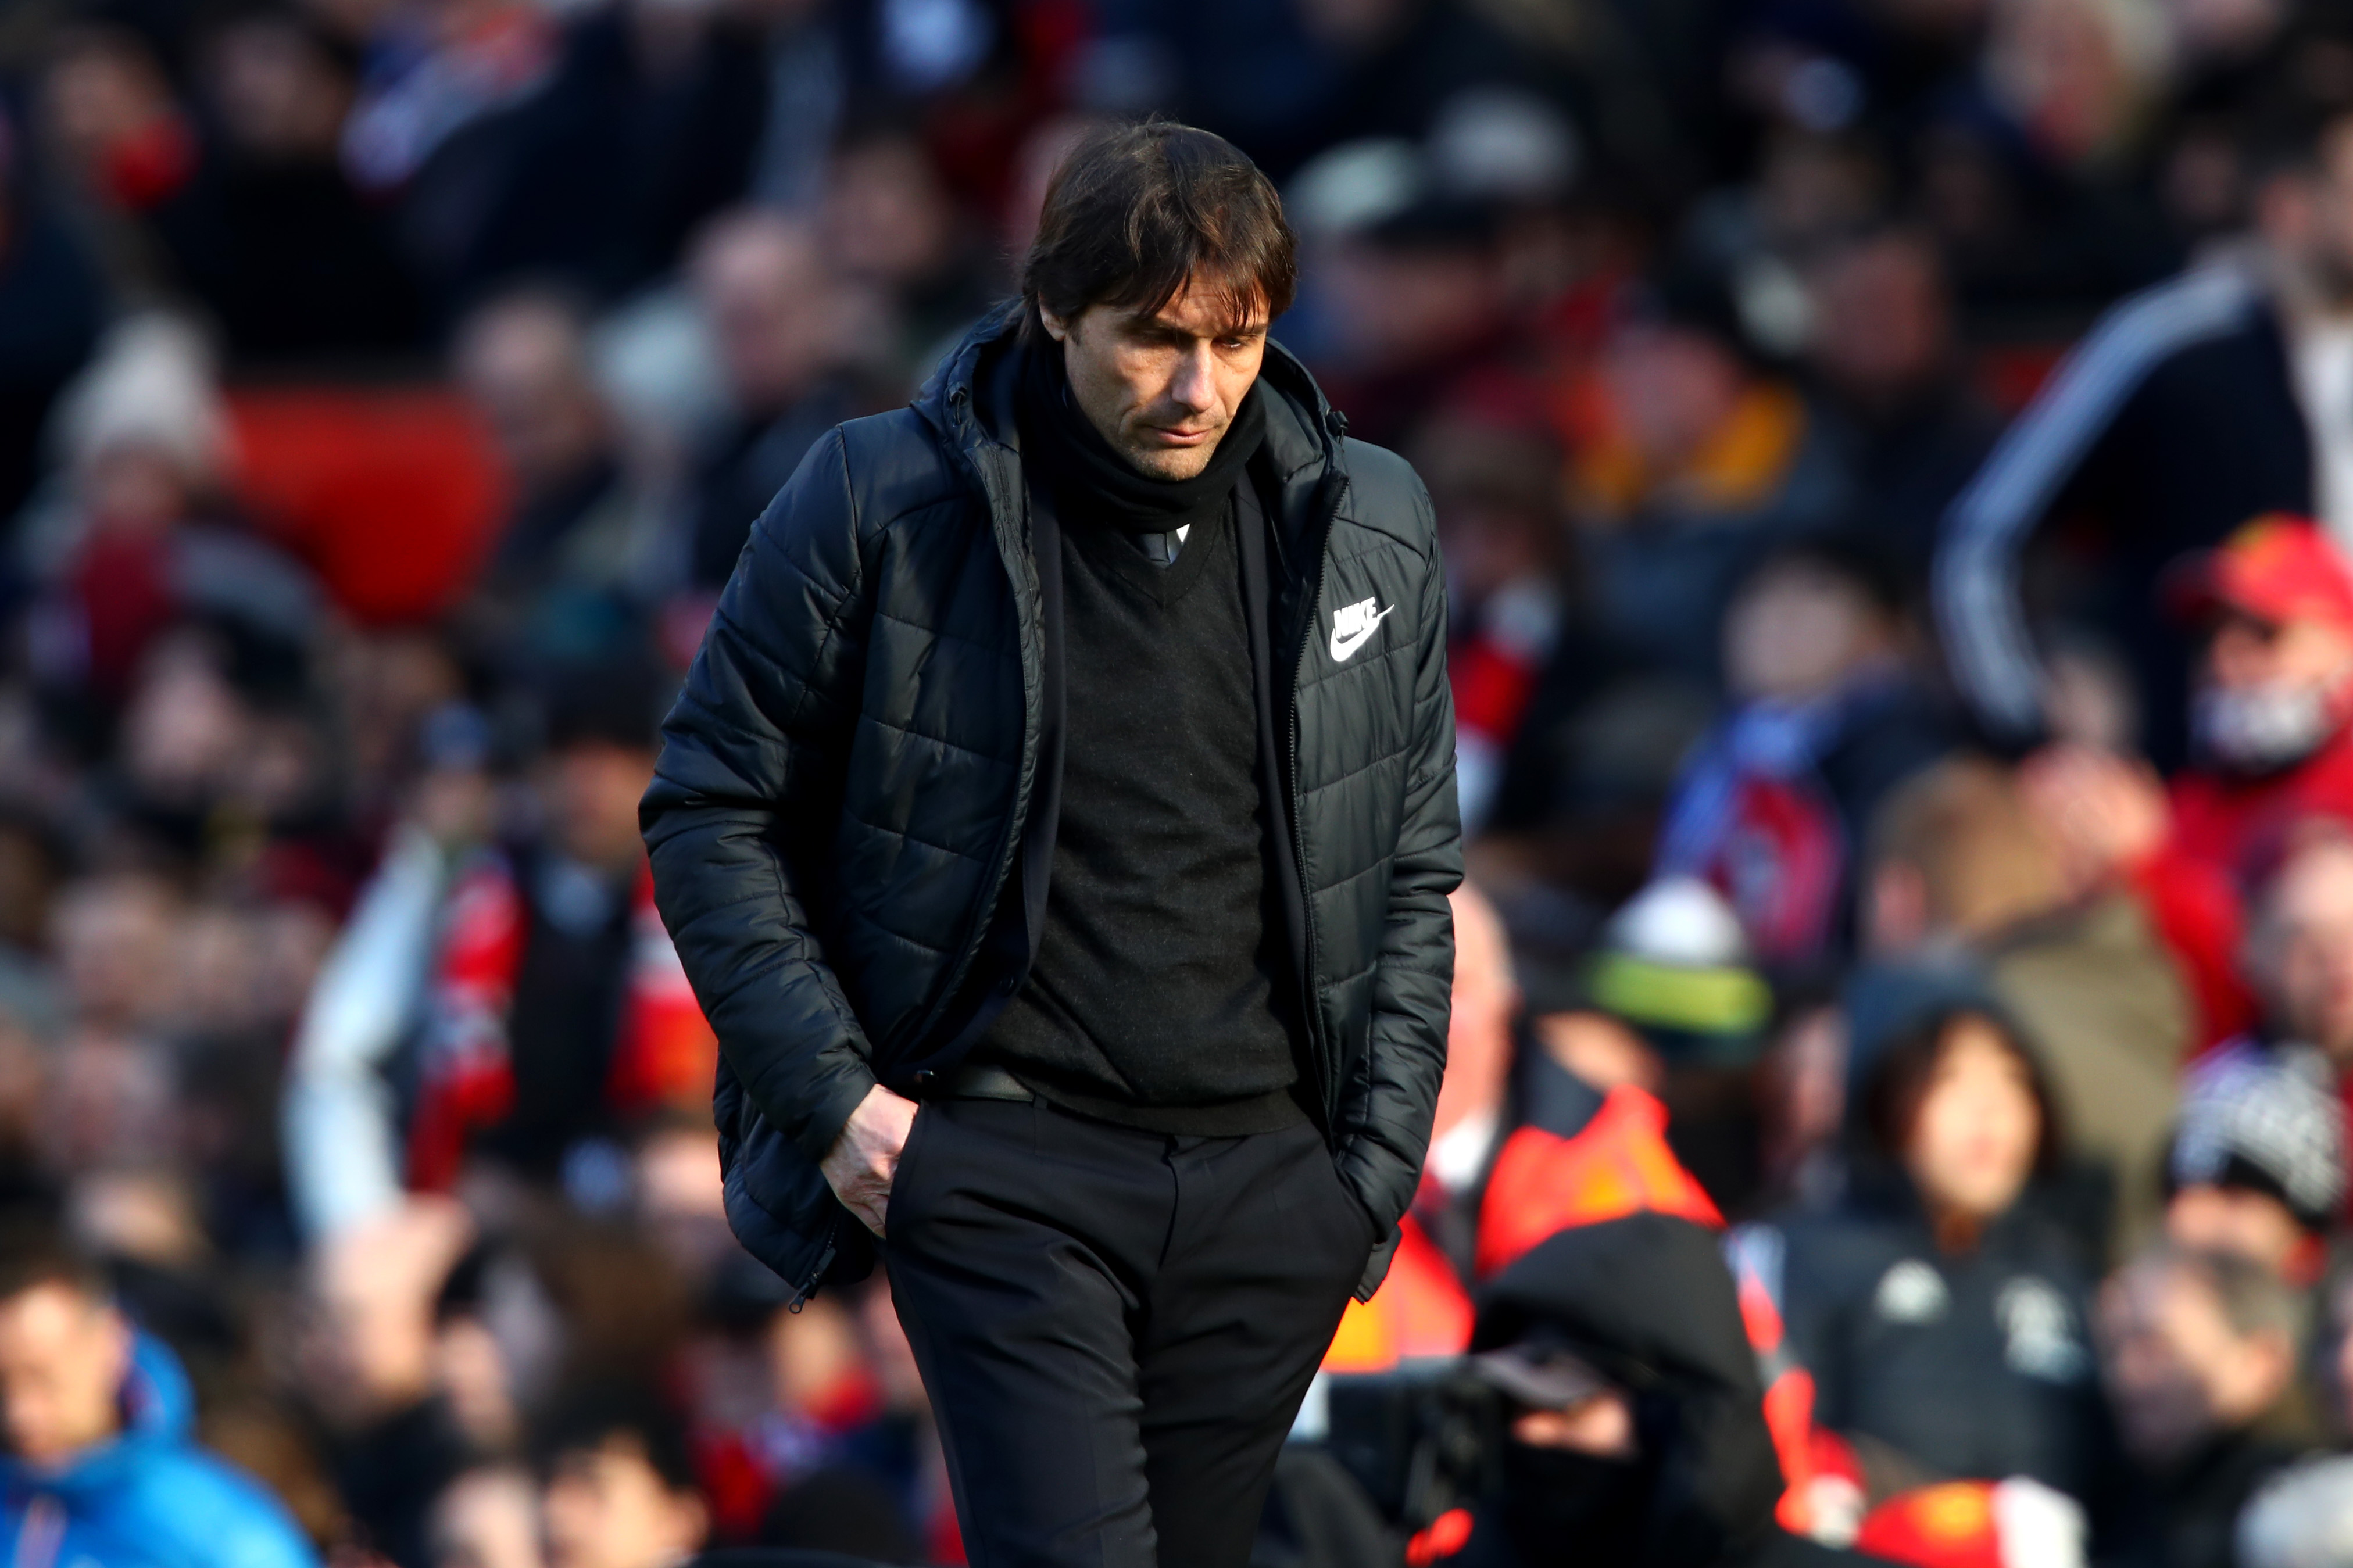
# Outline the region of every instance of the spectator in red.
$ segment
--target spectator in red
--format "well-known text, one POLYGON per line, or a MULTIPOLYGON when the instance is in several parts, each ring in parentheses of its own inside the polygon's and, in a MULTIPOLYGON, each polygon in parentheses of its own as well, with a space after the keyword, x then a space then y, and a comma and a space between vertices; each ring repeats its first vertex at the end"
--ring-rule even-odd
POLYGON ((2111 868, 2132 883, 2181 963, 2200 1005, 2200 1043, 2211 1045, 2242 1031, 2253 1017, 2251 999, 2235 974, 2241 923, 2237 889, 2282 860, 2301 824, 2316 816, 2353 823, 2353 567, 2316 521, 2272 513, 2243 525, 2218 547, 2179 562, 2168 584, 2171 608, 2206 628, 2189 713, 2195 760, 2165 792, 2145 765, 2078 747, 2056 747, 2029 763, 2027 780, 2065 855, 2082 867, 2111 868))
POLYGON ((2315 814, 2353 818, 2353 568, 2317 523, 2306 519, 2268 514, 2239 529, 2220 547, 2177 568, 2177 605, 2209 628, 2189 715, 2197 762, 2175 784, 2172 843, 2176 852, 2236 872, 2277 856, 2286 831, 2298 820, 2315 814))

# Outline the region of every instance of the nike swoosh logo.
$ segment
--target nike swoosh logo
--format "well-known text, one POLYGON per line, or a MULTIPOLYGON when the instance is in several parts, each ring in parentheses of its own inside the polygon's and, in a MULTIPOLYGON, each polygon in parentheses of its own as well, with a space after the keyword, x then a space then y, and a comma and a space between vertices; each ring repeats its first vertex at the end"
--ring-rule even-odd
POLYGON ((1335 627, 1331 636, 1329 648, 1331 656, 1335 662, 1346 661, 1371 638, 1381 622, 1396 606, 1392 605, 1374 613, 1354 632, 1345 635, 1335 627))

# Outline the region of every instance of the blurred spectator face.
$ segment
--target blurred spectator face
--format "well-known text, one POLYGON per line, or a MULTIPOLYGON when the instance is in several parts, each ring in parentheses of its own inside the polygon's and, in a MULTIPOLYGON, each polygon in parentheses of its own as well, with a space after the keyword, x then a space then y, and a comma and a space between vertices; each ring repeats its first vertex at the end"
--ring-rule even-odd
POLYGON ((606 450, 608 424, 586 361, 582 323, 577 314, 552 297, 524 293, 492 301, 477 311, 460 329, 455 358, 458 379, 494 437, 512 478, 526 496, 553 488, 587 469, 606 450))
POLYGON ((1832 1143, 1844 1119, 1847 1037, 1845 1016, 1839 1007, 1825 1005, 1800 1012, 1777 1037, 1761 1061, 1757 1093, 1764 1131, 1763 1159, 1768 1179, 1785 1189, 1796 1185, 1810 1155, 1832 1143))
POLYGON ((153 647, 124 711, 120 745, 123 767, 146 799, 172 805, 195 805, 219 795, 255 753, 256 726, 247 704, 222 673, 210 649, 196 637, 168 637, 153 647))
POLYGON ((638 823, 638 803, 651 781, 654 760, 650 752, 607 742, 590 742, 567 746, 553 759, 545 784, 557 847, 573 858, 590 867, 616 868, 635 863, 643 854, 643 841, 638 823))
POLYGON ((1949 364, 1952 350, 1951 306, 1937 258, 1929 244, 1911 235, 1884 234, 1835 250, 1815 269, 1812 279, 1813 319, 1808 353, 1818 374, 1840 396, 1866 412, 1891 411, 1933 383, 1949 364))
POLYGON ((85 508, 97 526, 122 533, 156 533, 180 521, 189 511, 193 488, 174 455, 156 446, 132 440, 110 443, 85 460, 78 476, 78 487, 85 508))
POLYGON ((1831 692, 1865 665, 1892 657, 1895 631, 1862 586, 1822 563, 1799 558, 1767 565, 1744 586, 1729 608, 1724 631, 1727 682, 1736 694, 1746 700, 1796 703, 1831 692))
POLYGON ((2060 855, 2046 835, 2012 773, 1987 761, 1950 759, 1909 779, 1884 801, 1871 829, 1875 859, 1869 872, 1865 917, 1869 945, 1878 954, 1904 954, 1942 937, 1980 941, 2061 904, 2068 893, 2060 855))
POLYGON ((912 137, 894 137, 855 143, 837 154, 820 219, 828 256, 849 274, 900 289, 918 284, 935 274, 950 258, 955 216, 931 161, 920 142, 912 137))
POLYGON ((76 881, 60 893, 52 914, 52 948, 70 1002, 84 1019, 100 1025, 132 1026, 160 1019, 172 1005, 181 902, 169 885, 155 878, 132 873, 76 881))
POLYGON ((44 1089, 37 1133, 46 1165, 56 1173, 70 1174, 109 1165, 137 1165, 174 1156, 181 1146, 175 1083, 159 1047, 111 1031, 86 1028, 69 1037, 52 1057, 44 1089))
POLYGON ((701 1276, 732 1254, 734 1246, 725 1215, 722 1169, 715 1137, 706 1117, 698 1124, 667 1124, 649 1134, 638 1147, 636 1158, 637 1203, 639 1215, 658 1242, 690 1273, 701 1276))
POLYGON ((541 1498, 548 1568, 666 1568, 692 1553, 702 1542, 708 1518, 704 1505, 691 1490, 674 1489, 650 1462, 641 1441, 628 1433, 615 1433, 594 1449, 565 1453, 556 1458, 541 1498))
POLYGON ((2329 837, 2302 847, 2283 866, 2267 896, 2262 941, 2268 952, 2267 970, 2272 1004, 2291 1037, 2326 1051, 2341 1069, 2353 1064, 2353 845, 2329 837))
POLYGON ((542 1568, 537 1497, 529 1477, 518 1468, 489 1466, 460 1473, 434 1502, 427 1528, 431 1568, 542 1568))
POLYGON ((1989 1020, 1966 1014, 1947 1026, 1903 1151, 1904 1165, 1931 1209, 1985 1222, 2007 1211, 2025 1188, 2041 1136, 2041 1112, 2029 1069, 2005 1035, 1989 1020))
POLYGON ((2275 624, 2246 616, 2230 616, 2216 628, 2207 647, 2207 672, 2211 683, 2229 690, 2285 686, 2329 687, 2343 683, 2353 671, 2353 631, 2321 619, 2297 619, 2275 624))
POLYGON ((126 205, 143 205, 174 190, 192 166, 194 150, 161 65, 144 44, 128 32, 98 29, 70 37, 53 58, 42 85, 47 140, 71 174, 94 195, 126 205))
POLYGON ((1615 1017, 1597 1011, 1578 1010, 1546 1015, 1535 1020, 1534 1027, 1540 1045, 1556 1064, 1591 1087, 1603 1090, 1629 1085, 1657 1092, 1664 1083, 1666 1068, 1659 1054, 1638 1032, 1615 1017))
POLYGON ((2068 166, 2116 153, 2137 129, 2142 109, 2159 87, 2169 42, 2157 8, 2111 4, 2106 0, 1997 0, 1985 68, 1990 88, 2046 156, 2068 166))
POLYGON ((2224 1253, 2248 1259, 2285 1279, 2309 1247, 2308 1235, 2284 1203, 2271 1194, 2245 1186, 2202 1184, 2182 1186, 2168 1203, 2163 1222, 2168 1240, 2183 1248, 2224 1253))
POLYGON ((1469 406, 1441 413, 1422 426, 1409 454, 1433 496, 1450 589, 1459 606, 1475 609, 1498 591, 1522 582, 1550 583, 1557 574, 1564 530, 1559 515, 1565 455, 1549 433, 1530 428, 1534 421, 1517 405, 1495 411, 1469 406))
POLYGON ((1672 323, 1643 322, 1630 324, 1612 340, 1604 362, 1605 384, 1616 418, 1651 473, 1671 474, 1682 468, 1731 415, 1747 379, 1736 356, 1708 334, 1672 323))
POLYGON ((213 39, 206 64, 210 95, 226 138, 248 155, 272 162, 322 161, 333 158, 354 86, 321 45, 300 23, 289 16, 256 16, 229 22, 213 39))
POLYGON ((814 236, 799 225, 773 214, 744 212, 718 219, 698 245, 691 264, 691 281, 733 395, 744 411, 754 417, 772 416, 797 399, 827 367, 834 344, 829 328, 832 285, 814 236))
POLYGON ((1630 1459, 1639 1453, 1632 1405, 1624 1394, 1613 1389, 1566 1408, 1525 1411, 1513 1420, 1510 1429, 1512 1441, 1527 1447, 1579 1453, 1605 1459, 1630 1459))
POLYGON ((1512 1026, 1520 1000, 1506 935, 1500 917, 1484 896, 1466 883, 1451 896, 1456 937, 1456 957, 1446 1066, 1435 1116, 1434 1135, 1441 1135, 1468 1117, 1493 1112, 1502 1100, 1512 1052, 1512 1026))
POLYGON ((1173 481, 1202 473, 1261 369, 1268 321, 1261 302, 1248 319, 1236 321, 1215 293, 1187 286, 1154 313, 1097 303, 1068 321, 1040 307, 1040 318, 1050 336, 1064 346, 1066 369, 1073 398, 1098 432, 1130 465, 1149 477, 1173 481))
POLYGON ((1498 258, 1488 247, 1474 242, 1386 244, 1361 238, 1336 243, 1322 259, 1321 268, 1335 331, 1343 335, 1335 353, 1350 368, 1371 372, 1395 371, 1435 362, 1477 342, 1493 328, 1504 282, 1498 258))
POLYGON ((798 1312, 778 1312, 771 1321, 768 1342, 775 1408, 832 1425, 866 1405, 874 1391, 872 1373, 856 1315, 842 1302, 812 1316, 813 1299, 798 1312))
POLYGON ((2275 623, 2241 615, 2228 615, 2215 627, 2205 650, 2200 686, 2193 700, 2192 726, 2201 744, 2223 763, 2262 771, 2300 761, 2325 743, 2343 724, 2348 696, 2353 694, 2353 628, 2311 616, 2275 623))
POLYGON ((12 1456, 42 1469, 62 1466, 82 1452, 112 1437, 119 1429, 118 1395, 130 1364, 132 1335, 115 1309, 65 1282, 44 1282, 0 1302, 0 1410, 12 1456))
POLYGON ((2267 1412, 2286 1390, 2294 1367, 2293 1347, 2284 1331, 2246 1331, 2233 1324, 2211 1285, 2199 1271, 2174 1258, 2161 1256, 2129 1266, 2104 1289, 2098 1310, 2106 1381, 2123 1441, 2137 1460, 2163 1471, 2190 1458, 2201 1443, 2221 1433, 2244 1427, 2267 1412))
POLYGON ((2260 224, 2270 243, 2299 267, 2306 281, 2329 300, 2341 300, 2353 294, 2353 117, 2339 116, 2319 137, 2314 168, 2276 177, 2261 194, 2258 207, 2260 224))

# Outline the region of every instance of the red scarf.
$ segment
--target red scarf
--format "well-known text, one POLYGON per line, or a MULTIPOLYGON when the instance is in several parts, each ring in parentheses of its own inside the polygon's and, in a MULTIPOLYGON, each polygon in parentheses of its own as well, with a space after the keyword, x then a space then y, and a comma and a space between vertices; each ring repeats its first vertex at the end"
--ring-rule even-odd
MULTIPOLYGON (((409 1132, 407 1180, 414 1191, 445 1191, 454 1184, 471 1135, 503 1120, 512 1108, 515 1089, 506 1029, 528 931, 529 912, 508 858, 486 853, 461 872, 448 901, 441 949, 432 988, 418 1099, 409 1132)), ((633 892, 628 975, 605 1089, 607 1106, 626 1117, 661 1107, 707 1104, 715 1075, 718 1049, 653 901, 650 867, 641 865, 633 892)))

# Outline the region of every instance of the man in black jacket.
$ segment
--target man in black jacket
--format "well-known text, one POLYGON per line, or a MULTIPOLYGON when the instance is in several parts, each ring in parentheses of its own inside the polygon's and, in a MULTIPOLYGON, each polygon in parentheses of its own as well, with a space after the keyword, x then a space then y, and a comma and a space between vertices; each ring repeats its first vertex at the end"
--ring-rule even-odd
POLYGON ((2153 753, 2168 764, 2184 755, 2188 648, 2159 614, 2156 577, 2175 555, 2212 545, 2250 519, 2273 510, 2321 518, 2338 539, 2353 538, 2353 115, 2339 113, 2310 134, 2277 144, 2256 197, 2257 225, 2251 241, 2115 306, 2054 373, 1946 515, 1935 568, 1936 609, 1955 680, 1989 732, 2008 742, 2031 742, 2045 727, 2048 684, 2026 623, 2022 557, 2031 540, 2056 517, 2088 511, 2105 526, 2110 558, 2094 590, 2100 602, 2073 606, 2122 643, 2148 687, 2142 694, 2153 753))
POLYGON ((1050 188, 1019 301, 976 327, 909 409, 846 424, 823 439, 754 529, 675 712, 643 815, 663 913, 724 1054, 716 1100, 730 1218, 743 1241, 801 1293, 864 1272, 881 1236, 894 1295, 940 1419, 967 1549, 976 1564, 1241 1564, 1277 1448, 1349 1293, 1377 1287, 1419 1174, 1444 1057, 1459 851, 1440 574, 1427 495, 1398 458, 1358 443, 1265 327, 1293 293, 1293 242, 1271 185, 1219 138, 1158 123, 1103 132, 1075 151, 1050 188))

